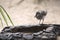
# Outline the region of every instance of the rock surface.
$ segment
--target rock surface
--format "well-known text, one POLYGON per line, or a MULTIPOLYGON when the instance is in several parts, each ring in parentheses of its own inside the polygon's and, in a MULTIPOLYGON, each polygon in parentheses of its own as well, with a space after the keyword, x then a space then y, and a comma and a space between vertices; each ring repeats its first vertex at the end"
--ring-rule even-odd
POLYGON ((42 24, 38 26, 38 25, 33 25, 29 27, 21 27, 19 26, 19 27, 14 27, 14 28, 11 28, 11 27, 6 27, 2 30, 2 32, 0 33, 0 38, 1 40, 57 40, 57 37, 60 34, 60 31, 57 31, 60 30, 60 29, 57 28, 60 27, 60 25, 53 24, 53 25, 52 24, 49 24, 49 25, 48 24, 42 24), (38 30, 36 31, 37 28, 36 27, 40 28, 43 27, 42 30, 38 30), (49 29, 50 28, 53 27, 53 29, 49 29), (33 29, 34 32, 31 31, 33 29), (21 30, 25 30, 25 31, 21 31, 21 30), (50 31, 46 30, 49 29, 50 31), (9 29, 9 30, 6 30, 6 29, 9 29), (20 30, 18 30, 19 28, 20 30), (28 28, 29 30, 27 30, 28 28), (35 30, 34 30, 35 27, 35 30), (9 30, 11 30, 9 31, 9 30), (33 28, 32 27, 33 27, 33 28), (29 28, 30 28, 30 29, 29 28), (58 30, 57 30, 58 29, 58 30))

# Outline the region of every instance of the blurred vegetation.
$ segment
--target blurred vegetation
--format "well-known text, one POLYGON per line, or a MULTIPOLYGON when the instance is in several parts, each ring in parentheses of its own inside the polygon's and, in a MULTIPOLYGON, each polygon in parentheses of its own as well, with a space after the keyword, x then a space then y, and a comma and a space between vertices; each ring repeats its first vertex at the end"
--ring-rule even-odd
POLYGON ((8 20, 9 20, 13 27, 14 25, 9 15, 4 8, 0 5, 0 16, 3 16, 1 17, 0 17, 0 21, 3 27, 3 24, 2 17, 4 21, 7 26, 9 26, 8 20), (9 19, 7 19, 7 18, 8 18, 9 19))
POLYGON ((24 0, 20 0, 17 4, 17 5, 21 4, 24 0))
POLYGON ((36 4, 40 4, 43 0, 34 0, 35 5, 36 4))

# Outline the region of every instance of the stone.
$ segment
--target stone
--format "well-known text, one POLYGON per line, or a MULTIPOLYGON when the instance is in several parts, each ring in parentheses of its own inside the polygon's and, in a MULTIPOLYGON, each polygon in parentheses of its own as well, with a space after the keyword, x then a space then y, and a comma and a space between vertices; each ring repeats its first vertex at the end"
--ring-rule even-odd
POLYGON ((60 28, 59 28, 60 26, 59 25, 52 25, 52 24, 31 25, 32 26, 26 27, 26 26, 15 26, 15 27, 7 27, 3 29, 3 30, 0 32, 0 40, 57 40, 57 35, 59 35, 60 34, 60 31, 58 31, 60 28), (52 25, 51 27, 50 25, 52 25), (55 30, 57 30, 55 31, 55 30), (57 33, 59 33, 57 34, 57 33), (20 27, 21 27, 21 28, 20 27), (51 29, 50 29, 51 28, 51 29), (10 31, 9 30, 10 30, 10 31), (32 31, 33 30, 33 31, 32 31))

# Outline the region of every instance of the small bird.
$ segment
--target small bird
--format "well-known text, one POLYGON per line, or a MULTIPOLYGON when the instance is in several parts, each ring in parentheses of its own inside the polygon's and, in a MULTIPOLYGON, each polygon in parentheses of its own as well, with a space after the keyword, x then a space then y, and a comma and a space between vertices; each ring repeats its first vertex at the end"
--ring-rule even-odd
POLYGON ((39 25, 42 20, 42 24, 43 24, 45 16, 46 16, 47 12, 48 11, 37 11, 35 16, 39 21, 39 25))

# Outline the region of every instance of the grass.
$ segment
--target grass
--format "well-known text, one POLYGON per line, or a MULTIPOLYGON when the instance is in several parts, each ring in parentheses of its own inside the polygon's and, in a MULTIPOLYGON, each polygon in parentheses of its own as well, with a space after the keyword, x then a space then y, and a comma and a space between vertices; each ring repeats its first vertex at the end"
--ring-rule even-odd
POLYGON ((3 27, 2 18, 4 19, 4 22, 6 23, 7 26, 9 26, 9 24, 7 20, 9 20, 13 27, 14 25, 8 13, 6 11, 0 4, 0 13, 2 15, 2 18, 0 17, 0 20, 3 27), (6 13, 4 14, 4 13, 6 13), (7 16, 7 18, 6 17, 7 16), (7 19, 8 18, 8 19, 7 19))

